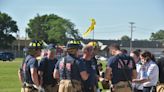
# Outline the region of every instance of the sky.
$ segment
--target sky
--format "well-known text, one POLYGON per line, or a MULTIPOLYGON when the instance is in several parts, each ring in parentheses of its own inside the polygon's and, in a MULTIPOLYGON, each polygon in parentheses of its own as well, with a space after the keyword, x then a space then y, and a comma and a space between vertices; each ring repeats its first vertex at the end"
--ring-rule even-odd
MULTIPOLYGON (((79 32, 81 36, 86 30, 87 30, 91 23, 90 19, 93 18, 96 20, 96 24, 94 32, 94 38, 97 39, 119 39, 124 35, 126 35, 130 37, 130 26, 129 22, 134 22, 135 24, 134 23, 133 39, 149 39, 152 32, 156 32, 160 30, 160 29, 164 29, 164 1, 162 0, 0 0, 0 11, 4 13, 6 13, 13 18, 13 20, 17 21, 17 24, 20 31, 21 37, 25 37, 25 28, 28 28, 27 24, 28 24, 30 19, 34 18, 37 14, 41 15, 48 14, 55 14, 61 17, 68 19, 76 25, 75 28, 79 29, 79 32)), ((90 33, 86 38, 92 39, 92 33, 90 33)))

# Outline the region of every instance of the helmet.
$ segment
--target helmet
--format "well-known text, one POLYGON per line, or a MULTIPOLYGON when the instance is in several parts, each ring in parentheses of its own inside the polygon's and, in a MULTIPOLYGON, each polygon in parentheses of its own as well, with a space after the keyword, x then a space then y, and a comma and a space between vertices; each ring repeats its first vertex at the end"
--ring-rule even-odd
POLYGON ((99 47, 97 43, 97 42, 92 41, 90 42, 86 45, 93 46, 94 48, 99 47))
POLYGON ((81 49, 82 47, 81 42, 79 41, 73 40, 71 40, 67 42, 66 48, 69 49, 81 49))
POLYGON ((36 40, 32 40, 29 44, 28 48, 29 46, 29 49, 42 49, 43 47, 43 42, 41 41, 36 40))
POLYGON ((48 45, 47 48, 49 50, 56 49, 56 45, 52 43, 48 45))

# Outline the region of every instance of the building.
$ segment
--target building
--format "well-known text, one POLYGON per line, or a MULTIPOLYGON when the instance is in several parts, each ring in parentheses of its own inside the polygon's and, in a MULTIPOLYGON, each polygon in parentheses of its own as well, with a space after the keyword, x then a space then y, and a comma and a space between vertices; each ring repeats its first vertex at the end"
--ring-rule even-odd
MULTIPOLYGON (((132 41, 132 50, 139 49, 143 50, 147 50, 155 54, 155 55, 160 54, 163 50, 164 52, 164 43, 163 43, 159 41, 151 41, 139 40, 137 41, 132 41)), ((10 48, 6 50, 1 49, 0 51, 3 52, 1 51, 13 52, 16 57, 22 57, 24 56, 23 52, 23 48, 28 46, 28 45, 30 42, 30 40, 17 40, 13 42, 11 48, 10 48)), ((126 49, 129 53, 130 51, 130 43, 129 41, 113 40, 95 40, 93 41, 100 42, 104 44, 102 45, 106 45, 108 46, 114 43, 116 43, 120 45, 121 49, 126 49)), ((109 56, 108 49, 108 47, 107 47, 99 53, 101 55, 107 57, 109 56)), ((89 39, 85 39, 82 41, 86 44, 91 41, 92 41, 94 40, 89 39)))
MULTIPOLYGON (((152 41, 142 40, 138 40, 136 41, 132 41, 132 50, 141 49, 142 51, 146 50, 151 52, 152 53, 156 56, 160 55, 163 50, 164 52, 164 43, 159 41, 152 41)), ((114 43, 119 44, 121 48, 122 49, 126 49, 128 52, 129 54, 130 50, 130 41, 115 40, 95 40, 95 41, 103 43, 103 45, 105 45, 109 46, 114 43)), ((106 47, 100 54, 106 57, 110 56, 108 52, 108 47, 106 47)), ((91 41, 93 41, 88 39, 83 41, 86 43, 87 43, 91 41)))

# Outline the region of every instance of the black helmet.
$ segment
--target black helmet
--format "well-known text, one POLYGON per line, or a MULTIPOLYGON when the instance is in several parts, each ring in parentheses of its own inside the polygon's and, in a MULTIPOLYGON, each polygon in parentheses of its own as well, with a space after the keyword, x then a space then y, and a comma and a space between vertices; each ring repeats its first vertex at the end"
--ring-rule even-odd
POLYGON ((43 47, 43 42, 41 41, 36 40, 32 40, 29 44, 28 48, 31 49, 42 49, 43 47))
POLYGON ((69 49, 73 49, 71 48, 77 49, 81 49, 82 48, 81 41, 71 40, 67 42, 66 48, 69 49))

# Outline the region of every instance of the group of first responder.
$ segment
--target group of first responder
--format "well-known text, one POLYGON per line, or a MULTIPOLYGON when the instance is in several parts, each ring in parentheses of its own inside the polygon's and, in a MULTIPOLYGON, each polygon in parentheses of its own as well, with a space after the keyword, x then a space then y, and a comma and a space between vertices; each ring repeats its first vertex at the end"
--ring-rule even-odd
POLYGON ((56 46, 53 44, 49 44, 47 47, 46 56, 42 57, 40 61, 38 63, 37 57, 41 55, 41 52, 43 48, 43 42, 36 40, 34 40, 30 42, 27 53, 18 72, 18 75, 20 80, 22 84, 22 87, 21 92, 96 92, 97 87, 98 77, 97 61, 95 57, 95 54, 96 56, 98 50, 98 46, 96 42, 91 42, 84 47, 83 48, 80 41, 73 40, 69 41, 68 42, 66 46, 65 53, 66 53, 62 58, 58 59, 55 56, 56 50, 56 46), (82 55, 79 53, 82 52, 82 55))

